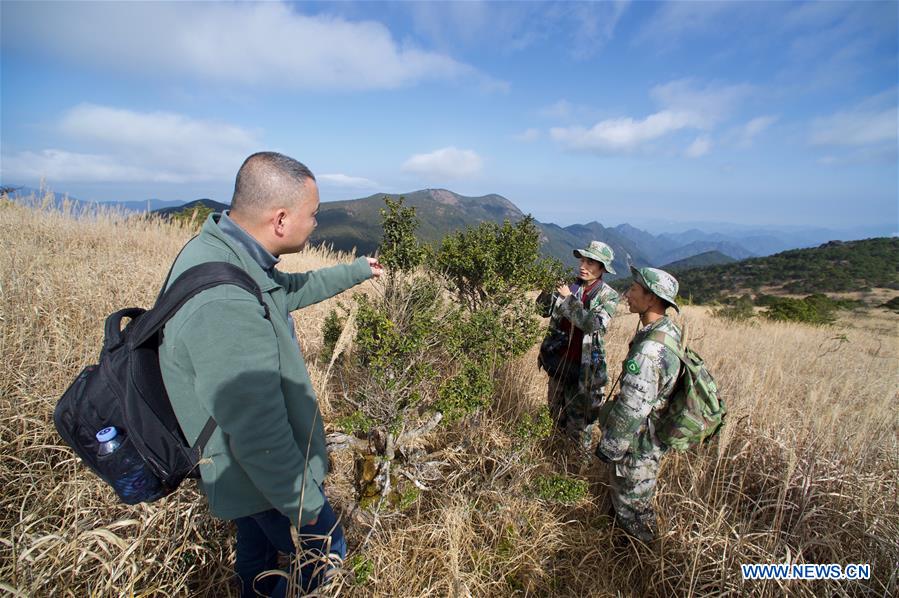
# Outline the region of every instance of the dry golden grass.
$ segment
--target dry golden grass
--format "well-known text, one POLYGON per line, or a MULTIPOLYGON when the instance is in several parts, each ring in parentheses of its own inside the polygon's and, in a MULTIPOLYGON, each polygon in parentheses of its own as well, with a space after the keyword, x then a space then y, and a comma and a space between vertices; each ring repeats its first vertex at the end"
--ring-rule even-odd
MULTIPOLYGON (((545 400, 546 377, 536 369, 534 351, 508 369, 493 407, 460 427, 438 429, 431 438, 446 477, 401 514, 381 514, 374 532, 353 512, 352 458, 338 453, 328 489, 338 510, 344 513, 351 551, 374 563, 373 575, 364 586, 343 585, 345 596, 431 596, 782 595, 896 595, 899 554, 899 421, 899 316, 878 310, 826 328, 777 323, 735 324, 714 319, 702 307, 686 307, 684 313, 691 345, 707 359, 727 397, 729 424, 714 444, 685 455, 669 455, 663 463, 657 498, 662 538, 652 547, 627 542, 606 516, 604 477, 598 466, 582 473, 591 482, 589 496, 571 507, 535 499, 527 489, 534 474, 564 471, 582 474, 556 439, 521 449, 510 432, 522 414, 536 412, 545 400), (742 581, 739 563, 785 562, 870 563, 874 579, 867 581, 742 581)), ((0 202, 0 347, 4 359, 0 371, 0 589, 17 596, 233 596, 231 524, 209 517, 203 499, 189 486, 153 505, 123 506, 61 443, 52 425, 52 409, 65 387, 83 365, 97 358, 104 316, 122 306, 151 304, 173 258, 191 232, 157 221, 110 214, 84 219, 0 202)), ((322 388, 328 363, 318 361, 321 320, 337 299, 295 313, 300 339, 329 420, 333 387, 322 388)), ((637 319, 621 309, 608 338, 612 374, 616 376, 637 319)), ((284 259, 285 270, 310 269, 350 259, 318 248, 284 259)), ((373 282, 354 289, 365 293, 373 282)))

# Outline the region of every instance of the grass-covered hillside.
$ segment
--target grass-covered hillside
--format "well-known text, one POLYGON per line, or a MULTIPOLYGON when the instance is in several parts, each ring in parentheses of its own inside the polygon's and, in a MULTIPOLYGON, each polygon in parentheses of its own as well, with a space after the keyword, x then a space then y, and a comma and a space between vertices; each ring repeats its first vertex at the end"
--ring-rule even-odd
MULTIPOLYGON (((835 329, 772 321, 722 323, 706 306, 687 305, 676 317, 716 378, 729 411, 727 423, 715 441, 687 453, 663 457, 656 497, 660 536, 652 546, 628 539, 609 517, 608 468, 595 459, 587 465, 550 427, 546 405, 547 376, 536 367, 536 344, 522 357, 491 373, 491 396, 476 413, 426 429, 401 459, 423 466, 409 473, 422 484, 393 504, 363 505, 357 480, 366 467, 336 448, 325 488, 346 529, 350 557, 328 595, 360 597, 801 596, 897 596, 899 444, 895 414, 899 411, 899 315, 883 310, 862 313, 835 329), (869 563, 872 577, 866 580, 744 581, 741 563, 869 563)), ((30 209, 0 199, 0 487, 0 594, 37 597, 138 596, 234 597, 234 525, 214 518, 192 482, 157 503, 126 506, 84 466, 58 436, 51 418, 56 401, 83 366, 97 359, 105 316, 122 307, 152 302, 174 256, 192 233, 189 227, 158 218, 129 219, 118 215, 76 219, 62 213, 30 209)), ((347 391, 347 376, 372 377, 335 360, 365 348, 349 324, 331 329, 337 347, 329 360, 322 353, 328 339, 322 328, 332 308, 359 303, 355 322, 363 321, 365 303, 343 295, 294 312, 297 334, 329 433, 348 432, 343 416, 364 398, 347 391)), ((610 378, 617 378, 638 319, 621 305, 606 336, 610 378)), ((299 272, 348 261, 353 258, 313 247, 283 259, 278 268, 299 272)), ((387 298, 384 280, 367 282, 349 291, 354 297, 387 298)), ((445 338, 420 351, 445 350, 445 338)))
MULTIPOLYGON (((676 275, 680 283, 680 295, 698 303, 721 300, 749 292, 758 293, 803 295, 819 293, 832 293, 866 291, 876 288, 899 290, 899 238, 888 237, 845 242, 833 241, 815 248, 791 250, 766 257, 743 260, 738 262, 679 270, 676 275)), ((617 281, 619 288, 626 288, 630 280, 617 281)))

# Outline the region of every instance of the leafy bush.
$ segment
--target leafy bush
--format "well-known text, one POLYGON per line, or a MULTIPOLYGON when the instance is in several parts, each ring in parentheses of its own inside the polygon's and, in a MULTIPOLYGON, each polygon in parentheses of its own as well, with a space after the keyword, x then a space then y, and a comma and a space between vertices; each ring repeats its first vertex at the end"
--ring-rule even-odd
MULTIPOLYGON (((419 245, 415 236, 417 225, 414 210, 388 198, 382 214, 385 234, 380 261, 388 268, 379 295, 355 295, 355 343, 335 372, 352 407, 337 425, 347 433, 367 435, 369 441, 361 443, 342 437, 340 442, 359 451, 374 451, 363 457, 357 485, 365 504, 401 505, 403 478, 396 478, 393 462, 397 458, 405 478, 414 478, 416 450, 407 445, 441 421, 451 424, 489 405, 495 392, 498 369, 527 350, 539 339, 540 325, 530 291, 557 286, 564 269, 559 262, 539 257, 539 233, 531 217, 514 224, 485 223, 449 236, 436 252, 431 253, 419 245), (430 253, 422 269, 423 258, 430 253)), ((324 321, 324 351, 331 353, 346 322, 334 311, 324 321)))
POLYGON ((481 363, 463 358, 461 367, 457 373, 446 380, 440 387, 438 391, 439 399, 435 405, 438 410, 445 415, 447 422, 453 422, 488 405, 494 390, 494 379, 481 363))
POLYGON ((745 321, 754 317, 755 313, 752 298, 747 294, 744 295, 730 302, 730 304, 721 307, 713 311, 714 316, 720 318, 733 321, 745 321))
POLYGON ((817 307, 810 303, 803 300, 788 298, 784 298, 770 307, 762 313, 770 320, 779 321, 792 321, 820 325, 832 323, 835 319, 830 311, 820 311, 817 307))
POLYGON ((478 227, 462 230, 445 237, 435 256, 436 268, 451 282, 451 288, 460 304, 475 312, 485 304, 504 307, 516 302, 523 293, 536 289, 547 290, 556 288, 566 276, 565 267, 556 259, 539 257, 539 233, 533 217, 529 216, 515 224, 506 221, 501 225, 490 222, 481 223, 478 227))
POLYGON ((813 294, 801 299, 796 299, 784 297, 766 301, 769 305, 768 309, 763 313, 768 319, 779 321, 791 321, 807 323, 815 325, 824 325, 833 323, 836 319, 835 312, 839 309, 852 309, 859 306, 860 302, 852 300, 837 300, 822 294, 813 294))
POLYGON ((322 358, 326 360, 330 359, 337 343, 346 323, 346 318, 339 315, 337 311, 332 309, 326 317, 322 325, 323 340, 321 352, 322 358))
POLYGON ((539 476, 534 479, 532 486, 532 490, 535 496, 544 500, 566 504, 574 504, 581 500, 586 496, 588 489, 588 483, 584 480, 574 479, 559 475, 550 475, 546 476, 539 476))
POLYGON ((444 328, 441 318, 446 312, 438 287, 431 281, 420 278, 396 283, 396 289, 391 295, 394 303, 387 303, 384 298, 372 299, 362 294, 356 295, 357 310, 356 315, 355 359, 365 378, 359 388, 363 411, 379 422, 398 421, 405 410, 418 404, 426 387, 440 377, 442 366, 449 361, 441 350, 444 328))
POLYGON ((367 434, 372 428, 375 422, 360 410, 356 410, 352 414, 338 418, 335 423, 338 428, 348 433, 358 433, 367 434))
POLYGON ((548 407, 544 405, 534 414, 524 414, 515 427, 514 434, 519 440, 526 442, 530 442, 547 438, 552 434, 553 428, 553 421, 550 413, 548 407))
POLYGON ((381 210, 383 230, 379 261, 388 271, 397 272, 410 272, 420 265, 426 253, 425 249, 419 245, 415 237, 415 232, 418 226, 418 221, 415 216, 415 207, 403 207, 404 197, 395 200, 385 197, 386 209, 381 210))
POLYGON ((778 303, 781 299, 780 297, 774 295, 770 295, 762 293, 758 293, 755 298, 755 305, 761 307, 769 307, 774 305, 778 303))
POLYGON ((777 321, 791 321, 807 323, 816 325, 831 324, 835 319, 832 309, 822 303, 785 297, 770 306, 764 313, 766 318, 777 321))
POLYGON ((374 570, 374 566, 373 562, 361 555, 357 554, 350 557, 347 563, 349 569, 353 575, 353 585, 358 586, 362 586, 366 584, 374 570))
POLYGON ((899 296, 896 296, 880 306, 895 312, 899 314, 899 296))

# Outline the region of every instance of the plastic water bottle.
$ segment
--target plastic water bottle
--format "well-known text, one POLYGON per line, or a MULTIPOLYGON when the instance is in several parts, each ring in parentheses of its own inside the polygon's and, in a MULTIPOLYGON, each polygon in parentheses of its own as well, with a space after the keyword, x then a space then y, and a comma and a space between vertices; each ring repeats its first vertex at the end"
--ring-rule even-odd
POLYGON ((98 456, 103 457, 111 454, 121 447, 121 440, 118 434, 118 430, 114 427, 108 427, 101 430, 96 433, 96 438, 99 444, 98 449, 98 456))
POLYGON ((98 456, 110 461, 113 485, 121 500, 128 504, 154 500, 160 496, 160 488, 159 481, 149 470, 141 457, 132 446, 123 446, 123 439, 116 427, 112 426, 102 429, 95 434, 98 442, 98 456))

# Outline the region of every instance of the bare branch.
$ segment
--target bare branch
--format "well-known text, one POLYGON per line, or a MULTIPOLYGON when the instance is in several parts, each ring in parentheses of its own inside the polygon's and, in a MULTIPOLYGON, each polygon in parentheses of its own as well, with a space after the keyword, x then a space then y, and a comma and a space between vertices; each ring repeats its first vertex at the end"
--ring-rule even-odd
POLYGON ((419 428, 412 430, 401 435, 396 443, 402 446, 433 430, 443 418, 443 414, 437 411, 432 418, 419 428))
POLYGON ((332 433, 327 435, 326 439, 327 449, 330 452, 341 450, 351 449, 360 452, 366 452, 370 446, 367 441, 345 433, 332 433))
POLYGON ((407 470, 398 468, 397 471, 402 475, 411 481, 414 486, 423 491, 428 491, 431 489, 416 478, 409 472, 407 470))

